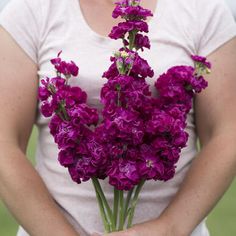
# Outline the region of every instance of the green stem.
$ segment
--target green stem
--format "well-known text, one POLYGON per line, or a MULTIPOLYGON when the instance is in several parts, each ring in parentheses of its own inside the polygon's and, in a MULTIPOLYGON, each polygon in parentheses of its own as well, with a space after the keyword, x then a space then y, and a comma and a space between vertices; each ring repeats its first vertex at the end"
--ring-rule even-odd
POLYGON ((137 32, 136 30, 133 30, 129 32, 129 49, 132 50, 133 50, 133 49, 135 46, 135 39, 137 32))
POLYGON ((125 44, 125 38, 122 39, 122 40, 124 47, 124 49, 127 49, 127 46, 125 44))
POLYGON ((118 213, 119 197, 119 192, 114 186, 114 195, 113 210, 113 214, 115 226, 116 229, 117 223, 118 213))
POLYGON ((127 74, 127 76, 129 76, 132 70, 133 66, 134 65, 132 65, 129 70, 127 74))
POLYGON ((63 101, 62 105, 60 102, 60 107, 64 116, 65 120, 67 120, 68 122, 69 118, 69 117, 66 111, 64 101, 63 101))
POLYGON ((124 192, 120 190, 119 193, 119 201, 120 205, 119 203, 120 207, 119 212, 120 213, 119 216, 120 214, 119 221, 119 231, 123 230, 124 224, 124 192))
POLYGON ((96 194, 96 197, 98 202, 101 215, 103 221, 104 229, 105 227, 105 232, 107 233, 111 232, 110 227, 105 211, 103 203, 100 196, 99 195, 95 184, 93 183, 96 194))
POLYGON ((61 111, 56 111, 56 113, 60 118, 63 122, 64 121, 64 117, 63 116, 60 112, 61 111))
POLYGON ((138 185, 136 188, 134 196, 131 202, 131 206, 129 210, 128 211, 128 219, 127 228, 130 228, 132 225, 132 223, 134 215, 135 210, 138 200, 139 194, 145 182, 145 180, 142 180, 138 185))
POLYGON ((116 85, 117 95, 117 106, 120 107, 121 105, 120 97, 121 95, 121 85, 119 84, 116 85))
POLYGON ((132 188, 128 193, 126 199, 124 211, 124 218, 126 221, 128 210, 129 205, 134 189, 135 188, 132 188))
POLYGON ((98 180, 99 179, 93 178, 92 179, 92 180, 94 184, 95 185, 99 195, 100 196, 105 208, 110 221, 110 224, 112 232, 116 230, 114 221, 112 211, 107 201, 100 184, 98 180))
POLYGON ((120 95, 120 89, 118 92, 118 99, 117 106, 120 107, 121 106, 120 95))

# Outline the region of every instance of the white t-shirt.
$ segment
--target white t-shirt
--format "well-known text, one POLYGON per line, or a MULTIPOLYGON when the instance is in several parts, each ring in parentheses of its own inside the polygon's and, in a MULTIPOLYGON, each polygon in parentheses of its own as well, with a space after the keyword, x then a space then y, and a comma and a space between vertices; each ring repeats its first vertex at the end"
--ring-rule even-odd
MULTIPOLYGON (((88 100, 89 104, 101 109, 99 101, 100 89, 106 80, 101 78, 102 73, 110 66, 109 56, 120 47, 122 43, 99 35, 90 28, 83 17, 78 0, 12 0, 3 11, 0 17, 0 23, 10 34, 25 52, 39 67, 39 78, 54 75, 54 70, 50 63, 50 59, 55 57, 59 51, 63 50, 62 58, 66 60, 74 60, 80 66, 80 75, 78 80, 73 80, 72 85, 78 85, 88 93, 88 100)), ((154 95, 154 82, 156 78, 170 67, 176 65, 192 65, 190 54, 208 55, 236 35, 236 27, 232 16, 223 0, 159 0, 154 16, 150 22, 150 38, 152 45, 151 51, 146 50, 143 54, 155 71, 155 78, 147 80, 154 95)), ((49 132, 48 121, 39 114, 36 123, 39 129, 39 136, 36 156, 37 162, 37 170, 45 182, 50 192, 68 219, 82 235, 88 235, 95 231, 102 233, 103 229, 91 181, 78 185, 71 180, 65 168, 60 166, 57 160, 58 149, 49 132)), ((140 197, 134 221, 136 223, 155 218, 164 210, 177 191, 187 172, 192 160, 196 154, 196 140, 194 116, 194 110, 192 110, 188 117, 186 130, 189 134, 188 146, 182 152, 175 178, 165 183, 150 181, 145 185, 140 197)), ((191 236, 205 236, 209 235, 204 222, 195 229, 191 236)), ((112 189, 105 180, 102 185, 110 202, 113 194, 112 189)), ((17 236, 27 236, 24 230, 20 229, 17 236)))
POLYGON ((0 12, 8 2, 10 0, 1 0, 0 3, 0 12))
POLYGON ((234 0, 225 0, 229 6, 234 16, 234 17, 236 21, 236 1, 234 0))

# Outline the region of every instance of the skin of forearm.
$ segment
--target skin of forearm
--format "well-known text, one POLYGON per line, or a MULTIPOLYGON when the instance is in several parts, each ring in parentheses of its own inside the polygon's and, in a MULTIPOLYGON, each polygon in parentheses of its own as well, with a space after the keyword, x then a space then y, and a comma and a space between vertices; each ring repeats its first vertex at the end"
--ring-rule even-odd
POLYGON ((79 235, 68 222, 62 214, 54 202, 42 180, 20 149, 13 144, 7 143, 0 143, 0 197, 17 220, 28 232, 32 236, 50 236, 54 235, 61 236, 77 236, 79 235))
POLYGON ((171 228, 173 236, 189 236, 197 225, 206 217, 223 195, 230 185, 236 174, 236 149, 235 142, 236 138, 234 129, 230 131, 226 131, 214 136, 203 148, 199 154, 195 159, 179 191, 168 207, 166 209, 161 216, 159 220, 166 221, 169 225, 173 224, 171 228))

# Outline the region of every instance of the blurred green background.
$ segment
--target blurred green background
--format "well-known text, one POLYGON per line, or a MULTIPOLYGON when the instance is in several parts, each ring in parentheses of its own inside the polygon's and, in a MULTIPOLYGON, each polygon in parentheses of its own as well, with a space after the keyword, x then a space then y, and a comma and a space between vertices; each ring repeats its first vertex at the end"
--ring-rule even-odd
MULTIPOLYGON (((236 236, 236 179, 227 192, 218 204, 216 208, 212 211, 208 218, 208 225, 212 236, 236 236)), ((16 233, 18 227, 16 222, 3 205, 0 201, 0 236, 14 236, 16 233)), ((34 164, 35 143, 36 143, 37 132, 34 128, 32 135, 29 146, 27 155, 34 164)))

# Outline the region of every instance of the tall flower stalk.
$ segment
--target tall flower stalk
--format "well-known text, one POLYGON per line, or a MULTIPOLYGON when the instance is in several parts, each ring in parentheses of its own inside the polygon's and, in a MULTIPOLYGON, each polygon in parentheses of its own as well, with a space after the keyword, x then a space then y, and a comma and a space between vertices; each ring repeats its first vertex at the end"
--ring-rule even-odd
POLYGON ((182 149, 186 146, 188 135, 185 130, 187 116, 192 106, 193 95, 200 92, 207 87, 207 82, 202 75, 210 72, 211 65, 205 58, 198 56, 191 56, 195 66, 174 66, 156 80, 155 87, 159 97, 153 97, 145 78, 152 78, 154 73, 148 62, 137 53, 141 50, 150 49, 150 41, 147 35, 148 29, 147 18, 152 16, 152 12, 140 6, 140 0, 122 0, 117 2, 112 15, 114 18, 121 17, 124 21, 113 27, 109 35, 112 40, 120 39, 123 45, 111 58, 111 66, 102 76, 108 80, 101 89, 100 100, 103 106, 101 113, 102 119, 99 123, 99 111, 87 104, 87 94, 79 87, 70 86, 70 79, 78 76, 79 68, 73 61, 67 62, 61 59, 61 52, 51 61, 56 71, 56 77, 43 79, 39 88, 39 99, 41 103, 41 113, 46 117, 50 117, 49 128, 59 149, 58 160, 62 166, 66 167, 73 181, 79 184, 86 181, 91 180, 93 184, 106 233, 123 230, 132 226, 136 208, 141 190, 146 181, 150 180, 167 181, 174 177, 176 166, 182 149), (110 206, 100 184, 105 178, 109 178, 109 184, 114 188, 114 205, 110 206))

